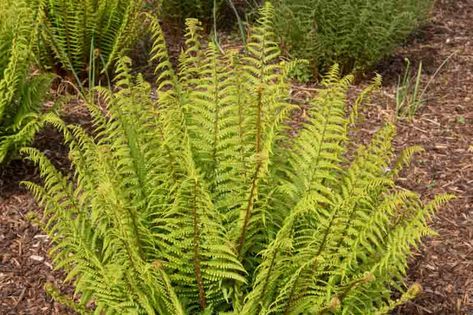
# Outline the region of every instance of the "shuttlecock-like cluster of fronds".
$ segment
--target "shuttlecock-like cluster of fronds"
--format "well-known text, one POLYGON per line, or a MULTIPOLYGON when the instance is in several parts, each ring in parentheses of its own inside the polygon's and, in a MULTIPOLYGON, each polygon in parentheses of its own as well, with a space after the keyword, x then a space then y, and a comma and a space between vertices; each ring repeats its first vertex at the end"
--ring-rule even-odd
POLYGON ((36 37, 38 24, 35 18, 35 12, 28 7, 24 0, 2 0, 0 4, 0 163, 15 149, 30 142, 39 128, 39 118, 44 94, 48 88, 51 77, 43 75, 31 75, 32 55, 32 43, 36 37))
POLYGON ((95 127, 94 137, 76 125, 67 125, 51 114, 46 119, 62 131, 69 146, 74 173, 68 177, 60 173, 42 153, 34 149, 24 149, 24 153, 38 165, 44 181, 42 185, 26 183, 45 209, 44 227, 53 240, 52 258, 56 267, 64 269, 75 286, 77 295, 76 308, 84 313, 111 314, 367 314, 384 313, 415 295, 420 287, 406 288, 402 283, 410 250, 430 231, 426 223, 437 207, 451 197, 441 195, 425 205, 415 193, 395 185, 397 174, 418 148, 408 148, 396 160, 391 145, 395 127, 388 125, 377 132, 366 146, 360 145, 354 154, 347 154, 350 128, 356 121, 358 107, 366 93, 362 93, 351 110, 347 109, 346 93, 352 77, 339 78, 337 66, 326 76, 322 88, 311 102, 310 115, 295 138, 290 137, 285 122, 295 106, 291 104, 286 76, 292 64, 278 62, 279 51, 271 28, 272 8, 268 3, 262 10, 258 28, 253 29, 246 53, 231 52, 223 54, 211 43, 202 48, 197 20, 187 20, 186 49, 181 55, 177 72, 173 69, 158 21, 151 22, 155 42, 151 56, 156 63, 156 91, 141 78, 130 75, 130 60, 122 59, 117 70, 116 91, 100 88, 100 98, 107 108, 89 104, 95 127), (393 298, 393 292, 400 292, 399 298, 393 298))
POLYGON ((142 3, 142 0, 87 0, 83 1, 71 0, 30 0, 30 6, 39 8, 41 16, 41 36, 38 47, 42 65, 56 65, 73 76, 76 84, 86 80, 92 84, 98 79, 99 75, 110 69, 112 64, 116 61, 131 44, 137 33, 137 23, 142 3))

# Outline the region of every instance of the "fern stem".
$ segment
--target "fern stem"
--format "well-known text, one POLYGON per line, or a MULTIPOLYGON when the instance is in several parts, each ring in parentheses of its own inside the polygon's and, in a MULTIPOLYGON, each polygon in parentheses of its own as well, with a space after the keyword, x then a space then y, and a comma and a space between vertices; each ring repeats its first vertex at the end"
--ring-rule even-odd
POLYGON ((200 229, 199 224, 200 224, 197 212, 197 186, 198 184, 196 180, 194 187, 193 204, 192 210, 193 220, 194 233, 193 238, 194 245, 193 243, 194 255, 194 268, 197 285, 198 289, 199 299, 199 305, 203 311, 206 307, 206 299, 203 281, 201 269, 200 254, 200 229))
POLYGON ((254 205, 254 201, 256 193, 260 170, 262 166, 260 153, 261 155, 262 131, 262 87, 258 88, 257 103, 256 130, 256 141, 255 145, 256 151, 256 169, 252 179, 250 194, 245 212, 245 217, 238 243, 237 252, 240 257, 242 252, 243 246, 245 242, 246 234, 254 205))
POLYGON ((299 274, 294 282, 294 283, 291 288, 291 291, 290 291, 288 300, 285 307, 284 314, 285 315, 289 314, 291 304, 292 304, 294 297, 294 293, 299 281, 301 272, 299 274))
POLYGON ((162 126, 159 124, 155 124, 158 126, 157 128, 161 141, 163 144, 165 154, 167 158, 166 160, 171 175, 170 178, 172 180, 171 184, 174 184, 177 180, 176 172, 175 167, 174 161, 178 160, 177 159, 172 153, 171 149, 167 143, 166 142, 165 135, 162 126))
POLYGON ((246 234, 248 227, 251 215, 254 205, 254 200, 256 193, 257 184, 259 171, 261 165, 258 165, 252 180, 252 182, 249 199, 248 200, 247 206, 245 210, 245 217, 241 233, 239 238, 237 250, 238 255, 241 257, 242 251, 246 236, 246 234))
POLYGON ((256 126, 256 152, 257 164, 261 163, 259 154, 261 153, 262 133, 262 97, 263 89, 264 88, 260 87, 258 88, 257 105, 256 126))
MULTIPOLYGON (((219 81, 216 57, 214 55, 213 66, 213 85, 214 89, 213 94, 213 100, 215 107, 213 126, 213 143, 212 156, 213 168, 216 172, 219 168, 219 162, 217 158, 218 145, 217 144, 219 140, 220 126, 220 113, 219 92, 218 94, 220 88, 219 81)), ((211 187, 214 192, 216 189, 216 187, 211 187)))
POLYGON ((353 206, 352 208, 349 215, 341 236, 337 244, 336 248, 340 248, 342 245, 344 241, 347 236, 349 227, 350 227, 351 223, 354 218, 355 210, 353 206))
POLYGON ((236 74, 237 72, 235 85, 236 85, 237 104, 238 112, 238 124, 239 146, 240 160, 241 166, 241 170, 243 178, 246 183, 247 177, 247 171, 245 163, 245 141, 244 136, 245 138, 244 123, 244 106, 242 98, 242 91, 244 91, 242 82, 241 78, 242 74, 241 69, 241 64, 239 59, 236 59, 235 64, 236 74))
POLYGON ((244 149, 245 151, 244 141, 244 137, 243 116, 243 104, 242 104, 240 99, 240 95, 238 95, 238 123, 239 133, 240 159, 243 175, 243 177, 246 181, 247 175, 245 164, 245 156, 244 149))
MULTIPOLYGON (((318 258, 324 249, 328 239, 329 234, 339 210, 340 210, 340 207, 337 207, 331 218, 329 223, 324 233, 324 234, 323 238, 315 255, 314 254, 313 262, 310 266, 314 272, 317 265, 318 258)), ((292 287, 289 296, 288 301, 286 304, 285 310, 284 314, 287 315, 289 312, 291 304, 293 303, 295 290, 299 281, 301 272, 299 274, 292 287)))
POLYGON ((314 179, 314 177, 318 169, 317 166, 319 165, 321 157, 322 151, 322 145, 325 141, 326 135, 327 134, 328 122, 329 117, 332 117, 332 112, 333 107, 331 106, 328 111, 328 112, 324 118, 323 128, 321 133, 316 156, 315 160, 313 164, 314 166, 311 172, 308 183, 309 187, 307 188, 307 192, 311 192, 312 190, 312 183, 314 179))
POLYGON ((279 246, 278 246, 275 251, 271 260, 267 275, 265 278, 263 287, 262 291, 261 296, 263 299, 265 297, 267 288, 269 281, 270 276, 274 266, 275 266, 275 263, 279 248, 279 246))
MULTIPOLYGON (((353 204, 350 209, 350 210, 349 214, 339 241, 338 242, 336 248, 340 248, 342 245, 347 236, 349 227, 350 227, 351 223, 354 218, 355 212, 355 208, 356 204, 353 204)), ((352 196, 355 192, 355 188, 359 181, 359 177, 356 177, 354 181, 351 185, 350 189, 347 195, 352 196)), ((345 199, 350 199, 349 197, 345 199)))

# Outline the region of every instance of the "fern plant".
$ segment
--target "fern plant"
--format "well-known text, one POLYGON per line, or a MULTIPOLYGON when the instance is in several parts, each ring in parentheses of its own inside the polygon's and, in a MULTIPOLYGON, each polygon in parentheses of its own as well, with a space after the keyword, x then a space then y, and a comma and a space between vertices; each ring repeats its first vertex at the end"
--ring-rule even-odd
POLYGON ((340 0, 275 0, 276 16, 276 31, 281 40, 286 53, 291 56, 311 60, 315 71, 325 71, 335 62, 341 64, 342 72, 361 71, 373 66, 381 59, 387 56, 400 44, 420 25, 426 20, 433 4, 433 0, 356 0, 352 1, 340 0))
POLYGON ((419 148, 408 148, 395 160, 391 143, 395 129, 389 124, 377 132, 367 146, 360 145, 354 154, 347 154, 350 128, 357 121, 357 109, 369 91, 362 93, 350 112, 346 107, 346 93, 353 77, 340 77, 335 66, 326 77, 322 88, 311 103, 310 117, 295 138, 290 137, 285 122, 294 107, 290 102, 287 78, 292 63, 278 63, 279 52, 271 24, 274 9, 268 4, 262 9, 258 27, 252 32, 247 53, 230 52, 224 55, 211 43, 202 48, 198 21, 187 20, 186 48, 181 55, 178 70, 174 70, 168 56, 163 34, 156 20, 151 23, 154 36, 152 58, 156 63, 156 91, 139 76, 130 75, 130 60, 121 58, 115 80, 116 92, 99 87, 101 103, 109 104, 106 109, 88 104, 95 127, 95 136, 88 135, 80 126, 68 125, 52 114, 46 119, 63 132, 70 149, 70 158, 75 170, 70 176, 61 174, 39 150, 28 148, 22 151, 36 163, 44 180, 43 184, 25 183, 45 209, 43 224, 55 244, 51 252, 55 266, 68 271, 67 279, 75 284, 77 301, 68 300, 53 289, 54 295, 83 313, 108 314, 364 314, 385 313, 419 293, 419 285, 406 288, 403 282, 410 250, 418 244, 422 236, 432 234, 426 223, 435 210, 451 196, 441 195, 425 205, 418 195, 394 184, 399 172, 419 148), (393 292, 402 293, 393 299, 393 292))
POLYGON ((129 48, 137 34, 137 30, 139 14, 142 4, 142 0, 88 0, 84 1, 66 0, 31 0, 31 6, 40 8, 42 12, 42 36, 37 44, 42 65, 57 66, 59 71, 66 71, 79 84, 86 80, 90 83, 94 84, 100 74, 104 74, 118 58, 129 48))
POLYGON ((35 12, 29 9, 25 1, 21 0, 5 0, 0 3, 0 163, 18 147, 26 144, 31 141, 41 124, 40 114, 44 95, 47 91, 52 77, 48 75, 30 75, 32 63, 32 43, 37 34, 37 21, 35 17, 35 12))

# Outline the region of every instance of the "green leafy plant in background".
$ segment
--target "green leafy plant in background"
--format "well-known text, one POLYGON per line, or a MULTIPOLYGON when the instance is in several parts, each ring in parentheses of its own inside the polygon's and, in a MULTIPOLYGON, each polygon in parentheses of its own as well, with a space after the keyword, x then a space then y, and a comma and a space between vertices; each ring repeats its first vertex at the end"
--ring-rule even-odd
POLYGON ((205 24, 209 24, 213 21, 218 20, 224 24, 228 24, 228 18, 238 15, 251 8, 254 9, 260 6, 259 0, 151 0, 152 6, 158 7, 162 17, 175 19, 184 22, 186 18, 197 18, 205 24))
POLYGON ((31 141, 41 125, 40 119, 44 95, 48 90, 52 76, 32 73, 32 43, 36 37, 38 22, 36 18, 36 12, 28 8, 26 2, 22 0, 5 0, 0 2, 0 162, 4 161, 17 148, 31 141))
POLYGON ((87 0, 83 1, 69 0, 31 0, 31 6, 39 6, 42 10, 42 21, 41 36, 38 47, 41 64, 58 66, 60 71, 66 71, 77 84, 81 85, 85 80, 93 85, 100 75, 105 73, 112 68, 113 63, 129 48, 136 36, 140 10, 142 5, 142 0, 87 0))
MULTIPOLYGON (((422 236, 432 234, 426 223, 435 210, 451 196, 441 195, 425 205, 418 195, 394 184, 399 172, 419 148, 408 148, 396 159, 391 144, 395 131, 391 124, 381 128, 366 146, 358 145, 356 151, 348 154, 347 147, 356 145, 348 136, 357 119, 357 109, 369 90, 359 96, 351 110, 347 109, 346 94, 353 76, 340 78, 338 67, 332 68, 311 104, 308 118, 295 137, 290 136, 285 121, 296 106, 290 103, 287 75, 294 63, 278 63, 279 53, 272 27, 273 9, 268 3, 262 9, 259 24, 252 32, 246 53, 230 52, 222 55, 212 42, 205 48, 201 46, 199 21, 187 20, 186 47, 175 72, 169 59, 163 34, 157 21, 150 23, 154 36, 153 59, 156 63, 156 91, 139 76, 130 75, 130 59, 121 59, 115 80, 116 92, 99 87, 100 98, 108 107, 89 106, 95 127, 95 136, 90 136, 80 126, 68 125, 52 114, 47 120, 62 131, 69 146, 74 173, 63 176, 39 150, 28 148, 22 151, 36 163, 44 180, 44 184, 25 183, 45 209, 43 223, 54 244, 51 254, 56 268, 64 269, 75 286, 78 303, 68 299, 49 286, 55 297, 84 313, 113 314, 320 314, 328 313, 359 314, 385 313, 419 293, 418 284, 406 289, 403 281, 411 248, 419 243, 422 236)), ((370 89, 380 84, 377 78, 370 89)))
POLYGON ((293 67, 289 70, 288 75, 290 79, 293 79, 297 81, 302 83, 306 83, 310 82, 313 77, 312 78, 312 73, 309 64, 310 63, 306 60, 302 60, 297 63, 295 63, 293 67))
POLYGON ((325 71, 335 62, 340 64, 343 73, 348 73, 353 70, 361 71, 374 65, 382 58, 388 55, 418 27, 428 17, 433 1, 429 0, 356 0, 352 1, 340 0, 274 0, 276 11, 276 30, 282 42, 284 50, 291 56, 311 60, 315 71, 325 71))
POLYGON ((187 18, 197 18, 207 23, 212 21, 213 13, 214 10, 218 12, 226 2, 228 0, 157 0, 158 4, 162 13, 163 17, 168 17, 179 20, 183 21, 187 18))
POLYGON ((156 7, 160 17, 164 20, 173 20, 183 24, 187 18, 196 18, 203 22, 204 26, 209 29, 212 26, 211 32, 216 43, 218 44, 218 27, 231 28, 236 25, 239 31, 241 39, 246 46, 246 39, 245 28, 243 18, 246 17, 246 13, 254 12, 260 5, 259 0, 169 0, 151 0, 150 2, 152 7, 156 7))

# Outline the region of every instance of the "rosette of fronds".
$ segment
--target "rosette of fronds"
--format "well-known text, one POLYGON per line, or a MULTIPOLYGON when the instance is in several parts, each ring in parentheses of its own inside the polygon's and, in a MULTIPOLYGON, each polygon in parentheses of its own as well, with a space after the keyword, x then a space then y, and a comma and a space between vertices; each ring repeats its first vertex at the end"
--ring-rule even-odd
MULTIPOLYGON (((326 313, 361 314, 385 313, 416 295, 419 286, 406 287, 403 282, 411 249, 419 244, 421 237, 432 233, 426 224, 435 210, 451 197, 444 194, 425 204, 417 194, 396 185, 397 174, 419 148, 408 148, 396 159, 391 144, 395 131, 389 124, 379 130, 367 145, 358 145, 354 152, 347 149, 356 145, 348 136, 357 116, 357 109, 369 91, 364 91, 348 111, 346 96, 352 77, 340 77, 336 66, 326 77, 320 90, 310 104, 309 118, 302 125, 296 136, 290 136, 286 122, 295 105, 291 104, 287 76, 292 63, 279 63, 279 52, 272 29, 272 7, 268 4, 262 9, 259 24, 252 32, 247 51, 222 53, 211 43, 202 48, 197 20, 187 20, 186 48, 181 55, 178 70, 173 70, 159 22, 152 20, 151 26, 154 36, 153 59, 156 63, 156 91, 141 78, 130 75, 130 60, 122 59, 119 64, 115 91, 99 88, 102 107, 88 105, 96 128, 93 137, 77 125, 67 125, 51 114, 48 121, 63 132, 70 149, 73 174, 63 175, 40 151, 25 148, 24 153, 37 164, 44 180, 43 184, 25 183, 45 209, 43 223, 54 244, 51 254, 56 268, 64 269, 75 286, 77 300, 67 302, 82 312, 117 314, 320 314, 326 313)), ((369 89, 380 83, 378 78, 369 89)))
POLYGON ((142 4, 142 0, 88 0, 84 1, 68 0, 31 0, 31 6, 39 6, 42 10, 42 26, 41 30, 42 36, 38 44, 39 55, 43 66, 56 66, 59 73, 65 72, 78 83, 85 81, 93 84, 110 69, 113 64, 132 44, 137 35, 139 14, 142 4))
POLYGON ((48 88, 52 77, 45 75, 32 74, 32 42, 36 36, 38 23, 34 11, 29 9, 24 0, 5 0, 0 3, 0 163, 16 148, 26 144, 32 140, 35 134, 40 127, 40 116, 44 95, 48 88))

